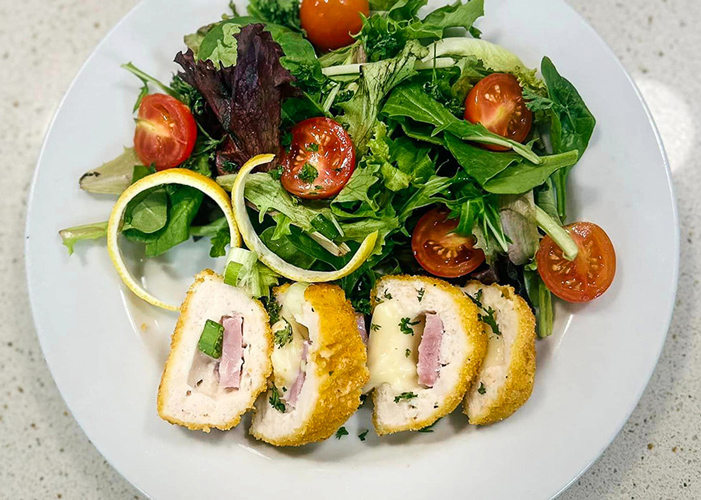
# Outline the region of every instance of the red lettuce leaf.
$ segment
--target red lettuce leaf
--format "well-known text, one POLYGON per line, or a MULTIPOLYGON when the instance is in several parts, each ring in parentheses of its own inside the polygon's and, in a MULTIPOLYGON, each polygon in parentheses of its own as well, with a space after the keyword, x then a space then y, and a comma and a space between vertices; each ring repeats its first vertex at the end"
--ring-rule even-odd
MULTIPOLYGON (((281 106, 283 99, 299 94, 299 90, 292 85, 294 78, 279 62, 284 52, 260 23, 243 26, 235 37, 237 41, 237 62, 234 66, 218 68, 209 60, 196 60, 191 50, 177 55, 175 61, 185 70, 178 75, 200 92, 228 135, 217 154, 217 168, 220 174, 237 169, 253 156, 266 153, 278 153, 280 149, 281 106)), ((274 164, 268 164, 267 168, 273 168, 274 164)))

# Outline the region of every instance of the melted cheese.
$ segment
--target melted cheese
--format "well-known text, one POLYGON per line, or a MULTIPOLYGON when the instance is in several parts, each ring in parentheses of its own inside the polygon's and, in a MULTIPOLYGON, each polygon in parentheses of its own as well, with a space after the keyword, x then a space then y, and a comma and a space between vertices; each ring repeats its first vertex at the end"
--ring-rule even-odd
POLYGON ((304 296, 308 283, 296 283, 291 285, 282 298, 282 306, 280 315, 283 319, 271 327, 273 332, 285 327, 285 321, 292 327, 292 340, 281 347, 275 346, 271 359, 273 365, 274 383, 284 397, 285 389, 289 390, 297 377, 299 371, 303 368, 302 364, 303 342, 309 338, 308 329, 300 322, 303 312, 304 296))
POLYGON ((366 392, 385 383, 389 384, 395 392, 405 392, 414 391, 420 388, 417 371, 418 353, 418 347, 421 337, 422 323, 411 327, 414 331, 415 335, 409 335, 402 332, 399 326, 403 316, 396 302, 388 301, 376 306, 373 314, 368 344, 368 368, 370 372, 370 378, 363 391, 366 392))
POLYGON ((486 356, 482 366, 486 367, 504 364, 505 359, 504 356, 504 340, 501 335, 497 335, 492 333, 489 337, 488 348, 486 356))

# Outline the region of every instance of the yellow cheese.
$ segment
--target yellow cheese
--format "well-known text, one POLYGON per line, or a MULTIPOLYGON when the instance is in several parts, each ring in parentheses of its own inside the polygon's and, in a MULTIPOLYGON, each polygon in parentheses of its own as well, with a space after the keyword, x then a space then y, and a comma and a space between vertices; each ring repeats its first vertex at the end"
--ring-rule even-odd
POLYGON ((304 292, 309 284, 303 283, 295 283, 289 287, 284 296, 280 315, 283 319, 274 325, 271 330, 274 332, 286 327, 286 323, 292 327, 292 340, 282 347, 276 346, 271 357, 275 384, 284 398, 284 389, 289 390, 294 382, 302 366, 303 342, 309 338, 308 329, 298 321, 302 318, 302 310, 304 302, 304 292))
MULTIPOLYGON (((395 392, 407 392, 420 389, 417 372, 418 352, 418 347, 423 329, 423 316, 420 323, 411 327, 415 333, 411 335, 402 332, 400 326, 403 316, 396 302, 389 301, 376 305, 372 319, 368 345, 368 367, 370 374, 370 378, 363 391, 366 392, 385 383, 389 384, 395 392)), ((410 321, 417 321, 413 317, 410 321)))

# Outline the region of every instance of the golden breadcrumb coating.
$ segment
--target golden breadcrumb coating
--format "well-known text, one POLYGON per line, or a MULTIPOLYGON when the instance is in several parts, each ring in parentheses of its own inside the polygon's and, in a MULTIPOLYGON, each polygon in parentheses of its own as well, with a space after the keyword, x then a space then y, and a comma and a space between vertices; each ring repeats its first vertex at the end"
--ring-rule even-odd
MULTIPOLYGON (((419 276, 396 275, 394 276, 385 276, 378 281, 371 295, 372 307, 376 306, 378 291, 386 280, 399 281, 410 283, 421 282, 426 288, 434 287, 444 292, 450 296, 454 305, 460 312, 459 316, 462 322, 462 329, 465 333, 468 343, 472 348, 472 355, 467 360, 461 371, 460 381, 451 393, 445 395, 443 401, 430 416, 422 420, 415 420, 401 426, 386 426, 377 420, 377 411, 373 411, 373 422, 378 436, 404 431, 417 431, 433 424, 439 419, 451 413, 460 403, 478 375, 483 360, 487 351, 488 340, 481 322, 478 318, 478 307, 458 288, 445 281, 431 277, 419 276)), ((377 405, 378 391, 373 391, 373 403, 377 405)))
MULTIPOLYGON (((317 341, 321 347, 313 350, 307 365, 308 369, 314 367, 318 383, 318 397, 315 407, 302 427, 292 435, 279 439, 272 439, 251 430, 251 434, 258 439, 277 446, 298 446, 327 439, 356 411, 360 404, 361 391, 369 377, 366 348, 358 332, 354 309, 339 286, 328 284, 311 284, 305 291, 305 298, 319 318, 319 329, 317 341)), ((284 285, 275 290, 276 294, 285 293, 289 285, 284 285)))
POLYGON ((260 367, 262 373, 261 378, 262 382, 261 386, 252 391, 250 399, 240 413, 227 422, 221 425, 195 424, 182 421, 166 415, 162 412, 165 402, 165 388, 170 382, 171 363, 175 350, 183 339, 182 331, 187 321, 190 302, 198 286, 209 276, 222 282, 224 278, 208 268, 195 276, 195 280, 188 290, 186 297, 180 308, 180 315, 171 339, 171 346, 170 353, 165 365, 158 392, 157 403, 157 409, 160 417, 171 423, 185 427, 191 430, 200 430, 209 434, 211 427, 225 431, 235 427, 240 421, 242 415, 252 408, 259 394, 267 389, 267 380, 272 372, 272 366, 271 357, 273 349, 273 336, 271 331, 267 312, 259 301, 254 301, 265 319, 263 337, 267 343, 267 349, 266 363, 260 367))
POLYGON ((468 409, 469 392, 465 399, 463 411, 468 417, 471 424, 478 425, 486 425, 500 421, 510 416, 527 401, 532 393, 536 369, 536 349, 535 345, 536 337, 536 322, 533 312, 525 300, 516 293, 512 286, 490 285, 499 289, 505 299, 512 301, 518 317, 518 334, 511 347, 511 358, 508 369, 508 377, 506 381, 499 389, 493 400, 480 414, 474 415, 469 414, 468 409))

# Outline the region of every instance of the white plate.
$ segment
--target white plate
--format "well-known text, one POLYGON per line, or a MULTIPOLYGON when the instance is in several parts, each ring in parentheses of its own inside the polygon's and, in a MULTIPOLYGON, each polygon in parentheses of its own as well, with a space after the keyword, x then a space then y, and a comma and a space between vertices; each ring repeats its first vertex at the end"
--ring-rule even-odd
MULTIPOLYGON (((175 317, 143 304, 124 291, 102 245, 81 245, 70 258, 56 234, 62 227, 106 219, 114 200, 80 193, 76 181, 82 172, 118 154, 134 133, 131 111, 139 83, 118 65, 129 61, 165 80, 176 68, 171 59, 182 47, 181 36, 219 18, 227 3, 223 0, 147 0, 138 5, 102 42, 73 83, 47 136, 34 183, 27 222, 27 273, 34 316, 44 354, 59 388, 73 414, 97 448, 131 482, 153 499, 233 498, 354 499, 362 497, 416 499, 468 496, 480 499, 545 499, 555 496, 595 460, 615 436, 635 406, 658 359, 673 308, 678 266, 678 227, 669 173, 659 137, 637 92, 616 58, 590 27, 560 0, 488 2, 487 17, 479 23, 485 38, 509 47, 534 67, 543 55, 550 56, 564 75, 573 81, 599 121, 590 148, 572 175, 570 212, 578 219, 596 221, 609 232, 618 253, 618 275, 606 296, 584 307, 558 306, 556 335, 538 343, 538 371, 533 397, 508 421, 486 428, 469 428, 459 413, 439 423, 434 433, 410 434, 379 439, 371 433, 364 444, 355 435, 370 426, 368 414, 362 411, 346 425, 351 436, 296 450, 276 449, 248 438, 245 424, 230 433, 195 434, 161 421, 155 411, 156 392, 175 317)), ((144 266, 150 284, 178 302, 193 273, 212 264, 206 256, 208 243, 183 245, 171 258, 144 266)))

